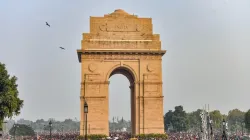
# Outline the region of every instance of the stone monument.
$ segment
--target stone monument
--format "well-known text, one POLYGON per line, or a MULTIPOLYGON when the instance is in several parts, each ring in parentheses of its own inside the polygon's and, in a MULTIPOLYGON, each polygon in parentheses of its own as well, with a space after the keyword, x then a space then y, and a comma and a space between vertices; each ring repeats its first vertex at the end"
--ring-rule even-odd
POLYGON ((131 106, 131 121, 132 135, 152 133, 164 133, 163 110, 162 79, 162 57, 166 51, 161 49, 161 43, 159 34, 153 34, 152 18, 139 18, 138 16, 129 14, 121 9, 117 9, 113 13, 104 15, 104 17, 90 17, 90 33, 83 33, 83 38, 81 42, 81 49, 77 50, 78 58, 81 65, 81 84, 80 101, 81 110, 80 135, 85 135, 85 124, 84 105, 85 99, 88 104, 87 134, 109 134, 109 78, 115 74, 122 74, 126 76, 130 82, 131 96, 131 103, 127 103, 131 106))

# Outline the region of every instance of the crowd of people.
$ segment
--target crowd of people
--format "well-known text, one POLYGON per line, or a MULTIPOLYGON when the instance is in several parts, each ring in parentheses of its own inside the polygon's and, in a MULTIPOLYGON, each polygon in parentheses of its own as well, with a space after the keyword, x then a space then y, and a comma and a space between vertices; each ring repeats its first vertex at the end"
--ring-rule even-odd
MULTIPOLYGON (((200 140, 201 138, 201 136, 197 133, 168 133, 168 139, 171 140, 200 140)), ((227 136, 227 139, 230 140, 244 140, 242 139, 250 140, 250 136, 246 133, 242 135, 242 133, 238 134, 231 134, 227 136)), ((213 135, 213 139, 216 140, 220 140, 222 139, 222 135, 221 133, 217 133, 213 135)))
POLYGON ((199 139, 199 135, 198 134, 188 133, 168 133, 168 139, 171 140, 181 140, 179 139, 187 140, 185 139, 192 140, 198 140, 199 139))
POLYGON ((109 137, 108 138, 108 139, 113 140, 119 140, 117 139, 122 140, 129 140, 131 137, 131 133, 123 132, 111 132, 109 137))
MULTIPOLYGON (((200 135, 197 133, 167 133, 168 135, 168 139, 171 140, 200 140, 200 135)), ((51 138, 52 136, 52 140, 76 140, 79 135, 79 132, 71 132, 67 133, 52 133, 51 138)), ((126 132, 113 132, 109 134, 111 135, 106 139, 111 140, 128 140, 131 138, 131 134, 126 132)), ((14 139, 19 140, 50 140, 50 134, 48 133, 43 133, 32 137, 31 136, 27 137, 23 136, 17 137, 14 139)), ((228 136, 228 140, 241 140, 246 139, 250 140, 250 136, 246 134, 245 133, 242 137, 242 134, 232 134, 228 136)), ((221 135, 219 134, 215 134, 213 139, 216 140, 221 140, 221 135)), ((8 140, 13 139, 13 137, 8 136, 3 139, 8 140)))
MULTIPOLYGON (((79 135, 79 132, 71 132, 67 133, 52 133, 51 138, 52 136, 52 140, 76 140, 79 135)), ((42 134, 38 134, 34 136, 23 136, 15 137, 16 140, 50 140, 50 134, 46 133, 40 133, 42 134)), ((8 140, 9 140, 13 139, 13 136, 7 136, 3 139, 8 140)))

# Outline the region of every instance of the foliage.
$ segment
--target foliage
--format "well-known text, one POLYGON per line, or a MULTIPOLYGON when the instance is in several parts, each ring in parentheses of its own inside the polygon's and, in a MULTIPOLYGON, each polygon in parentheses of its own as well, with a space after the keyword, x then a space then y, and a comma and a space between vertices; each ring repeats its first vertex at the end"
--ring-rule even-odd
POLYGON ((123 128, 127 128, 127 131, 130 132, 131 132, 131 122, 129 121, 127 121, 123 119, 119 120, 117 122, 113 121, 114 122, 109 122, 109 128, 111 132, 113 131, 122 130, 123 128))
MULTIPOLYGON (((102 134, 91 134, 87 136, 89 140, 96 140, 105 139, 109 136, 102 134)), ((86 138, 83 136, 78 136, 77 140, 83 140, 86 138)))
POLYGON ((249 133, 250 131, 250 108, 245 114, 245 119, 244 117, 245 121, 245 127, 248 131, 249 133))
POLYGON ((184 111, 182 106, 176 106, 174 112, 171 110, 168 111, 164 116, 164 126, 165 130, 167 130, 174 131, 169 128, 175 129, 173 130, 176 131, 187 131, 189 128, 189 122, 187 113, 184 111))
MULTIPOLYGON (((58 132, 79 131, 80 129, 80 122, 76 120, 68 119, 67 119, 63 121, 58 121, 54 119, 45 120, 41 119, 39 119, 33 122, 33 121, 21 119, 16 121, 17 124, 23 124, 31 126, 35 131, 40 132, 49 132, 50 128, 49 127, 49 120, 52 120, 52 132, 56 131, 58 132)), ((9 120, 7 124, 6 125, 6 130, 10 130, 14 123, 14 121, 13 120, 9 120)))
POLYGON ((219 110, 215 110, 211 112, 210 113, 210 117, 213 122, 214 128, 216 129, 220 129, 221 127, 222 122, 223 118, 223 116, 220 112, 219 110))
POLYGON ((170 122, 172 122, 173 112, 174 111, 170 110, 164 115, 164 128, 165 130, 169 130, 171 127, 172 123, 170 122))
POLYGON ((51 129, 49 125, 45 125, 44 128, 45 131, 50 131, 50 129, 53 130, 53 128, 52 126, 51 129))
POLYGON ((229 127, 231 131, 236 131, 236 129, 240 129, 242 124, 244 121, 245 112, 243 112, 238 109, 232 109, 234 110, 230 110, 227 117, 228 122, 230 127, 229 127))
POLYGON ((40 119, 36 120, 36 123, 44 123, 45 122, 44 119, 40 119))
POLYGON ((187 113, 184 111, 182 106, 176 106, 175 109, 174 113, 173 111, 172 122, 173 126, 176 131, 187 131, 189 128, 189 122, 187 118, 187 113))
MULTIPOLYGON (((199 109, 193 112, 187 113, 184 111, 182 106, 176 106, 174 111, 170 110, 164 115, 164 126, 165 130, 171 131, 171 127, 176 131, 185 131, 187 130, 193 132, 198 132, 200 129, 201 125, 201 121, 200 112, 203 111, 199 109)), ((221 128, 223 117, 228 123, 228 127, 231 131, 240 130, 242 129, 242 123, 247 121, 243 119, 245 115, 246 117, 246 113, 241 111, 238 109, 234 109, 230 111, 229 111, 228 115, 222 114, 219 110, 215 110, 210 112, 210 117, 213 122, 213 129, 216 131, 220 130, 221 128)), ((249 122, 249 126, 250 128, 250 124, 249 122)), ((247 124, 245 127, 247 128, 247 124)), ((249 121, 250 123, 250 118, 249 121)))
POLYGON ((13 76, 11 77, 8 73, 5 67, 5 65, 0 62, 0 130, 2 129, 2 125, 4 118, 8 117, 9 118, 15 115, 21 114, 20 113, 20 109, 22 108, 23 104, 23 100, 19 99, 18 94, 18 88, 17 90, 18 85, 16 84, 17 78, 18 77, 13 76))
POLYGON ((238 109, 232 109, 234 110, 230 110, 228 114, 227 119, 230 124, 236 124, 238 122, 243 122, 244 120, 244 118, 245 112, 243 112, 238 109))
POLYGON ((151 133, 153 134, 140 134, 136 136, 139 140, 145 140, 155 138, 159 139, 160 138, 163 140, 167 140, 168 139, 168 135, 166 134, 155 134, 151 133))
POLYGON ((40 131, 44 130, 48 132, 50 130, 49 121, 52 120, 52 125, 51 130, 54 131, 60 132, 73 131, 77 131, 75 130, 79 131, 80 125, 78 121, 74 121, 70 119, 67 119, 61 122, 59 121, 54 120, 56 119, 50 119, 47 121, 40 121, 42 122, 38 121, 37 123, 37 121, 31 124, 33 125, 30 126, 36 130, 42 130, 40 131))
POLYGON ((9 133, 13 136, 15 135, 18 136, 34 136, 35 134, 34 130, 29 126, 22 124, 15 124, 15 128, 14 126, 10 129, 9 133))
POLYGON ((202 110, 200 109, 197 110, 187 114, 188 115, 189 125, 189 126, 191 130, 196 132, 200 131, 201 123, 201 119, 200 114, 202 110))
POLYGON ((228 117, 226 114, 222 114, 222 119, 223 117, 226 121, 228 117))

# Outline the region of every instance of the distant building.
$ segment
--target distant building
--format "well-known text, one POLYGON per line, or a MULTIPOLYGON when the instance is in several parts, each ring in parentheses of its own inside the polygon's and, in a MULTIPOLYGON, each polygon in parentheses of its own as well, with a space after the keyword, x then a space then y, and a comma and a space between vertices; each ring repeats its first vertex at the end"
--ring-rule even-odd
POLYGON ((32 122, 33 121, 21 119, 17 121, 17 125, 18 124, 30 125, 32 122))
POLYGON ((127 132, 127 127, 126 129, 125 127, 120 130, 123 132, 127 132))

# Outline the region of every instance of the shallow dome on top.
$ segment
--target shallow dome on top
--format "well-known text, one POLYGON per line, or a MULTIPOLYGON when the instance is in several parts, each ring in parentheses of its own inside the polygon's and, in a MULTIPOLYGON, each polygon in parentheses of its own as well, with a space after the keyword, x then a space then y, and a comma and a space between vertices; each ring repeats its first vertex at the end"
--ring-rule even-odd
POLYGON ((130 14, 121 9, 117 9, 112 13, 110 14, 114 14, 125 15, 130 15, 130 14))

